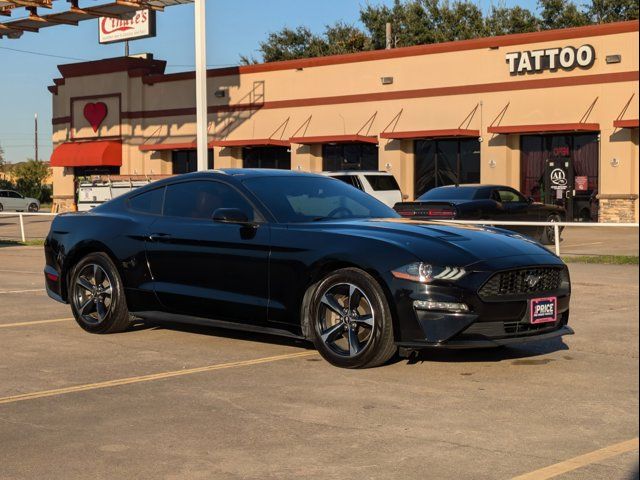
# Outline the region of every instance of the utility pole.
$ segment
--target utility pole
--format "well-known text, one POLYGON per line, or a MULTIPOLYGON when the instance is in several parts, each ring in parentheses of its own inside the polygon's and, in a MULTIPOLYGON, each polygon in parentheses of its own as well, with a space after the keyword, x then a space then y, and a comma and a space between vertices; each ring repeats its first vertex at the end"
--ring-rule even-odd
POLYGON ((34 158, 36 162, 37 162, 39 158, 38 145, 38 115, 36 112, 34 117, 35 125, 35 139, 34 137, 35 143, 34 141, 35 153, 34 158))
POLYGON ((208 116, 207 85, 206 41, 206 13, 205 4, 206 0, 195 0, 194 10, 195 26, 195 41, 196 87, 196 101, 197 139, 196 143, 197 147, 197 171, 204 171, 208 169, 208 116))
POLYGON ((391 22, 387 22, 385 31, 386 35, 386 49, 389 49, 388 50, 393 48, 393 38, 392 26, 391 22))
POLYGON ((130 53, 129 42, 128 40, 125 40, 124 45, 124 55, 125 57, 129 57, 130 53))

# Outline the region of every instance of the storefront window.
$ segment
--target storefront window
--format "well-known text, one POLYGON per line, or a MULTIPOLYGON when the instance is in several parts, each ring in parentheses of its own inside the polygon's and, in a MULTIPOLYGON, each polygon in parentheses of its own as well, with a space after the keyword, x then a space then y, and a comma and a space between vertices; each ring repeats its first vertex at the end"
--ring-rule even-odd
POLYGON ((567 220, 598 221, 597 201, 599 168, 598 134, 561 134, 559 135, 533 135, 521 137, 521 189, 523 193, 537 201, 549 204, 556 204, 567 208, 567 220), (554 185, 553 176, 555 172, 560 172, 565 185, 554 185))
POLYGON ((379 171, 378 154, 378 149, 377 145, 365 143, 345 143, 347 144, 327 145, 323 145, 323 171, 342 171, 347 170, 370 171, 379 171))
POLYGON ((480 143, 477 139, 453 140, 420 140, 415 143, 415 194, 416 198, 431 189, 436 187, 455 184, 478 183, 480 179, 480 143))
POLYGON ((243 168, 257 168, 280 169, 291 170, 291 155, 289 149, 285 147, 253 147, 251 148, 243 148, 243 168))
MULTIPOLYGON (((172 152, 172 172, 174 175, 195 172, 197 171, 197 151, 195 150, 178 150, 172 152)), ((209 149, 208 152, 208 168, 213 170, 213 150, 209 149)))
POLYGON ((93 176, 101 176, 120 175, 120 167, 108 166, 96 166, 94 167, 74 167, 74 174, 76 178, 88 177, 93 176))

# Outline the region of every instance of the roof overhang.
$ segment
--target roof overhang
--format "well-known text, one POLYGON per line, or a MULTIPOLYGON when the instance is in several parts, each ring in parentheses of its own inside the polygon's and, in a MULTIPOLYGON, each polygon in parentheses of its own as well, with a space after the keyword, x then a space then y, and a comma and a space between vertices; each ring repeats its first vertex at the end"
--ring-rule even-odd
POLYGON ((615 128, 627 128, 631 129, 635 128, 639 128, 639 119, 630 119, 628 120, 615 120, 613 124, 615 128))
POLYGON ((144 152, 149 151, 162 151, 185 150, 197 149, 196 141, 191 142, 178 142, 170 143, 148 144, 144 144, 139 146, 139 150, 144 152))
POLYGON ((64 143, 55 148, 52 154, 50 163, 52 167, 79 167, 102 166, 122 166, 122 142, 119 140, 111 140, 108 141, 74 142, 68 143, 64 143))
POLYGON ((562 124, 550 124, 528 125, 498 126, 492 126, 488 127, 488 132, 495 134, 526 134, 549 133, 560 133, 583 132, 600 132, 600 125, 596 123, 564 123, 562 124))
POLYGON ((209 143, 210 146, 215 147, 286 147, 290 147, 291 143, 285 140, 269 139, 242 139, 238 140, 214 140, 209 143))
POLYGON ((380 134, 381 138, 394 140, 417 139, 444 138, 458 137, 477 138, 481 135, 479 130, 460 129, 442 129, 440 130, 405 131, 399 132, 384 132, 380 134))
POLYGON ((378 144, 378 140, 377 136, 365 136, 355 134, 357 135, 343 135, 321 136, 299 137, 293 137, 289 139, 292 144, 310 145, 323 144, 332 144, 355 143, 378 144))

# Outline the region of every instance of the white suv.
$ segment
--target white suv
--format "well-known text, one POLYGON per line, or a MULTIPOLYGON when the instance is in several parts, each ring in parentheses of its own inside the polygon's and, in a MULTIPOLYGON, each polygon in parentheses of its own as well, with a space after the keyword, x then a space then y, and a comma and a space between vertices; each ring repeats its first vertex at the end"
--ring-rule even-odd
POLYGON ((37 199, 25 197, 17 192, 10 190, 0 190, 0 212, 5 211, 22 211, 37 212, 40 207, 40 203, 37 199))
POLYGON ((395 204, 403 201, 403 197, 397 182, 393 174, 387 172, 371 171, 337 171, 335 172, 323 172, 324 175, 335 178, 353 186, 371 195, 380 201, 392 208, 395 204))

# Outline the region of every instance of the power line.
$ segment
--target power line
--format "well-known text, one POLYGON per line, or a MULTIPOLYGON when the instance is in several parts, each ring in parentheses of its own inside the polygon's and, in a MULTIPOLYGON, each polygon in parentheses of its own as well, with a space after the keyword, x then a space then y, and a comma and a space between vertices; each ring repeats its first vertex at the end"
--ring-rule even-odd
POLYGON ((70 60, 87 61, 87 59, 82 58, 62 56, 58 55, 45 53, 26 50, 17 49, 13 48, 0 46, 0 49, 21 53, 25 53, 34 55, 54 58, 70 60))

